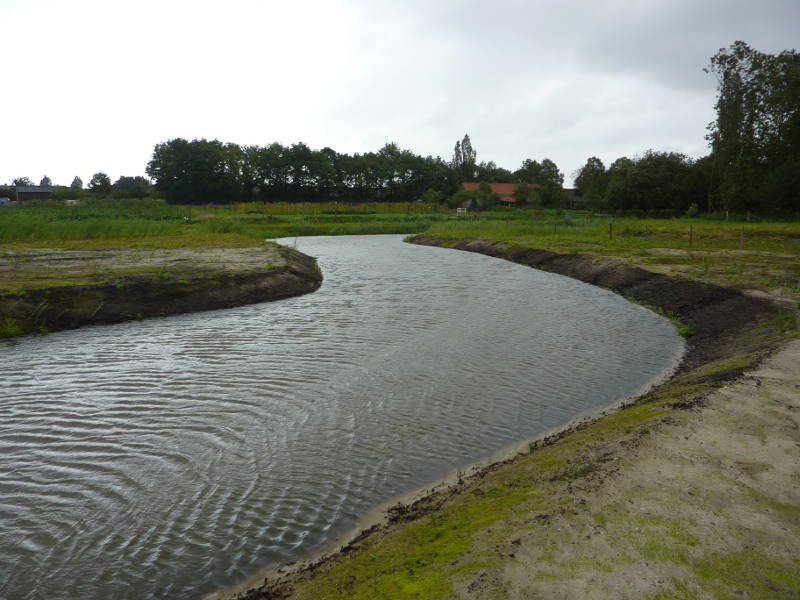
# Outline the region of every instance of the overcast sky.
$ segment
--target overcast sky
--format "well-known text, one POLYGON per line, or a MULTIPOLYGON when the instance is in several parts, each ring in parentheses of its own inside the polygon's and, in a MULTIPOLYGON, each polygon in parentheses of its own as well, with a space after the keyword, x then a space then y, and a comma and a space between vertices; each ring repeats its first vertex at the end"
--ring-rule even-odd
POLYGON ((573 172, 594 154, 608 165, 617 157, 639 155, 649 148, 699 157, 707 153, 704 128, 714 118, 715 78, 702 70, 716 50, 740 39, 767 53, 800 47, 800 1, 796 0, 537 0, 0 0, 3 87, 0 96, 0 184, 25 175, 37 183, 46 173, 55 183, 68 185, 76 174, 87 183, 94 172, 105 171, 114 180, 122 175, 143 175, 155 144, 177 137, 218 139, 243 144, 296 143, 348 153, 374 151, 390 140, 419 154, 451 158, 454 142, 468 132, 481 160, 514 170, 527 158, 554 160, 571 183, 573 172))

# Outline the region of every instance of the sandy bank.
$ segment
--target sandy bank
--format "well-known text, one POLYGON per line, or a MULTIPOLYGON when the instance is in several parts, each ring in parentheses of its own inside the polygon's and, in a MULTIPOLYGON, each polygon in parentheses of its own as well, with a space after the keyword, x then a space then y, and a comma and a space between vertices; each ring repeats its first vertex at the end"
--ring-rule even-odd
POLYGON ((581 255, 567 255, 480 240, 449 242, 418 236, 411 241, 478 252, 553 271, 614 290, 638 302, 673 313, 694 330, 683 366, 673 378, 620 410, 548 437, 513 459, 492 465, 452 486, 390 510, 387 523, 365 531, 336 554, 269 579, 240 598, 674 598, 739 597, 800 598, 800 384, 797 371, 800 342, 792 339, 795 315, 770 300, 711 285, 659 275, 621 262, 581 255))
POLYGON ((12 337, 29 333, 71 329, 90 324, 111 323, 144 318, 230 307, 290 297, 314 291, 321 285, 322 277, 314 259, 291 249, 272 244, 253 248, 232 248, 120 249, 75 251, 38 249, 0 253, 0 337, 12 337))

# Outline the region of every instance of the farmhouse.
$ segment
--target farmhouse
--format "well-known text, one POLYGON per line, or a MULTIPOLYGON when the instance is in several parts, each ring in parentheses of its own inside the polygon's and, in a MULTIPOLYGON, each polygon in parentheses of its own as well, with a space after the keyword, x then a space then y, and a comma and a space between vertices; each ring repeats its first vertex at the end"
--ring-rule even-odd
POLYGON ((53 195, 53 186, 15 186, 15 200, 18 202, 22 202, 27 200, 44 199, 52 199, 53 195))
MULTIPOLYGON (((492 193, 496 194, 502 203, 512 204, 516 203, 515 191, 520 184, 516 183, 488 183, 489 186, 492 193)), ((466 191, 476 191, 480 189, 480 183, 476 182, 463 182, 463 189, 466 191)))

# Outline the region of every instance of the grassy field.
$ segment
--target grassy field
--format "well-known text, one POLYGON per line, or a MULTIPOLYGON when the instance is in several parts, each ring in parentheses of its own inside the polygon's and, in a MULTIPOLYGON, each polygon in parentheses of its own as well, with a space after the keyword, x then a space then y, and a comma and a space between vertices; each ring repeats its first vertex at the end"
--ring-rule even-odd
POLYGON ((265 239, 294 236, 394 233, 411 233, 425 231, 434 221, 447 219, 450 215, 435 212, 430 206, 404 203, 366 204, 319 204, 253 203, 219 206, 173 206, 151 201, 90 206, 14 207, 0 211, 0 244, 6 247, 55 247, 66 249, 131 246, 172 247, 197 246, 253 245, 265 239))
POLYGON ((443 239, 483 238, 567 253, 578 252, 617 257, 657 272, 682 276, 740 289, 757 289, 793 298, 800 298, 800 223, 766 222, 731 222, 696 219, 615 219, 568 215, 558 218, 553 215, 502 221, 485 219, 453 221, 432 224, 426 233, 443 239))
POLYGON ((260 245, 263 240, 295 236, 399 233, 404 234, 425 233, 447 239, 478 237, 568 253, 577 252, 620 257, 652 270, 739 288, 758 289, 800 299, 800 223, 714 221, 699 219, 640 219, 596 217, 582 212, 502 208, 457 218, 454 211, 419 203, 273 203, 246 203, 218 206, 174 206, 151 200, 96 204, 88 206, 12 207, 0 210, 0 252, 42 247, 66 250, 118 248, 247 247, 260 245))

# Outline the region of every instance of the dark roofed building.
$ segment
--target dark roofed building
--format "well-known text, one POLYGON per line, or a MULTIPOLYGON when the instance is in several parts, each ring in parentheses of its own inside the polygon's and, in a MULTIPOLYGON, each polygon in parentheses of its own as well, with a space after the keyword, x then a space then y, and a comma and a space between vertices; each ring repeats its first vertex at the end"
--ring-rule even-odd
POLYGON ((27 200, 44 199, 52 199, 54 190, 53 186, 15 186, 15 201, 22 202, 27 200))

